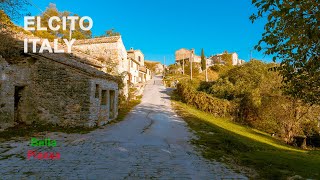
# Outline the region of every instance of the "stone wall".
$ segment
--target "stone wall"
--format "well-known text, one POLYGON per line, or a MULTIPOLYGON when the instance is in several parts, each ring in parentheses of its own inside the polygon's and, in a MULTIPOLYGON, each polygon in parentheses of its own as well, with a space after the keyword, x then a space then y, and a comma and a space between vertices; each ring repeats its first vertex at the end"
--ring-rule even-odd
POLYGON ((139 78, 139 66, 138 62, 134 61, 136 60, 131 59, 129 60, 130 64, 130 71, 129 71, 131 75, 130 82, 134 84, 139 83, 140 79, 139 78))
POLYGON ((97 78, 90 80, 90 105, 91 103, 90 110, 89 122, 88 126, 101 125, 103 125, 112 120, 116 118, 118 114, 118 105, 117 98, 119 94, 118 88, 116 84, 111 82, 107 82, 103 79, 97 78), (115 116, 111 117, 109 112, 110 112, 111 105, 110 101, 111 99, 110 95, 110 91, 114 91, 116 93, 115 96, 115 102, 113 105, 114 110, 115 109, 114 115, 115 116), (102 96, 104 90, 106 93, 106 101, 105 105, 102 101, 104 100, 103 94, 102 96), (97 96, 96 92, 98 92, 97 96))
POLYGON ((115 75, 120 75, 120 74, 124 75, 123 83, 124 83, 124 87, 121 92, 128 98, 128 82, 129 78, 128 75, 125 75, 129 70, 129 61, 127 57, 127 52, 123 43, 121 37, 108 37, 104 38, 99 38, 86 40, 83 42, 80 40, 75 42, 74 49, 78 50, 90 56, 93 56, 100 60, 100 62, 103 66, 102 71, 108 73, 115 75))
POLYGON ((144 61, 145 62, 144 54, 139 50, 134 50, 132 49, 127 52, 128 56, 128 58, 130 58, 134 59, 138 62, 140 66, 144 66, 145 65, 144 61))
MULTIPOLYGON (((120 74, 125 71, 128 71, 129 67, 129 63, 127 59, 127 55, 124 47, 122 43, 120 42, 115 42, 113 43, 90 44, 84 44, 74 45, 74 48, 83 52, 89 55, 94 56, 100 59, 102 63, 102 64, 106 66, 111 64, 112 63, 116 64, 115 65, 114 70, 115 68, 116 72, 120 74)), ((108 72, 105 68, 104 72, 110 73, 112 72, 108 72)))
POLYGON ((183 48, 181 49, 180 49, 175 52, 175 56, 176 62, 179 62, 183 60, 188 60, 192 57, 193 57, 192 62, 200 63, 201 61, 201 57, 196 55, 194 49, 190 50, 188 50, 183 48), (194 54, 193 55, 193 56, 190 55, 194 54))
POLYGON ((118 84, 115 82, 98 76, 87 72, 94 71, 90 66, 81 65, 89 69, 86 71, 61 62, 53 61, 44 57, 36 58, 32 56, 25 58, 17 64, 9 64, 2 58, 0 58, 0 129, 4 129, 16 125, 19 121, 28 124, 35 122, 44 124, 48 123, 53 124, 57 124, 61 126, 91 126, 104 124, 110 120, 109 113, 109 106, 103 107, 98 103, 93 100, 95 84, 100 84, 102 88, 115 91, 115 117, 117 116, 118 84))

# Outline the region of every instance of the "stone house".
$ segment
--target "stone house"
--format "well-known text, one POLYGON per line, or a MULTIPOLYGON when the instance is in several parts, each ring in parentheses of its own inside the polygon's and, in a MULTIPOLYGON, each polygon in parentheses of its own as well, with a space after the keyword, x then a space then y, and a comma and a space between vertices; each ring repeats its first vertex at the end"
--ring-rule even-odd
POLYGON ((152 75, 151 70, 146 67, 144 61, 145 63, 145 58, 143 52, 142 54, 141 50, 134 50, 132 47, 128 52, 127 50, 128 57, 131 61, 130 71, 131 75, 131 83, 135 84, 138 83, 143 83, 149 81, 152 77, 152 75), (138 72, 136 72, 136 67, 138 67, 138 72), (137 81, 133 78, 138 77, 137 81), (137 63, 135 66, 134 63, 137 63))
POLYGON ((143 83, 148 81, 152 79, 152 73, 150 69, 148 69, 145 65, 144 67, 140 67, 139 70, 139 77, 141 82, 143 83))
MULTIPOLYGON (((226 64, 225 60, 224 62, 221 57, 224 53, 222 53, 220 54, 214 55, 210 57, 209 56, 209 60, 211 60, 213 64, 211 65, 217 64, 224 65, 226 64)), ((243 60, 239 59, 239 57, 237 53, 230 53, 224 52, 233 56, 231 56, 232 58, 232 64, 233 66, 240 65, 244 64, 246 62, 243 60)))
POLYGON ((195 50, 193 49, 190 50, 184 48, 177 50, 175 53, 175 57, 176 63, 181 63, 181 65, 183 60, 188 61, 190 61, 191 58, 191 61, 197 63, 201 63, 201 57, 195 54, 195 50))
POLYGON ((122 93, 126 96, 128 96, 128 85, 129 77, 128 73, 130 72, 130 64, 125 46, 124 45, 121 36, 112 36, 110 37, 106 37, 89 39, 79 40, 76 41, 73 46, 73 52, 77 55, 78 51, 79 52, 86 54, 99 60, 103 67, 101 70, 106 73, 113 75, 119 75, 123 76, 123 80, 124 86, 122 93))
POLYGON ((146 74, 145 75, 146 81, 148 81, 152 79, 152 71, 146 67, 146 74))
POLYGON ((132 58, 129 58, 130 67, 129 74, 129 79, 130 83, 134 84, 138 84, 137 83, 141 82, 141 80, 139 74, 140 66, 138 61, 132 58))
POLYGON ((0 129, 2 130, 16 125, 21 123, 26 124, 38 123, 47 124, 56 124, 60 126, 69 127, 82 126, 89 127, 106 124, 107 122, 116 118, 118 113, 118 99, 119 91, 117 78, 99 70, 103 67, 97 63, 75 57, 69 54, 48 54, 23 54, 20 60, 14 61, 6 59, 0 57, 0 129))
POLYGON ((141 50, 134 50, 132 47, 128 52, 127 50, 127 54, 129 58, 134 59, 137 61, 138 61, 139 65, 143 67, 145 66, 144 63, 145 60, 144 55, 141 50))
POLYGON ((212 64, 213 65, 225 65, 226 63, 223 59, 222 61, 222 57, 217 55, 213 55, 215 56, 212 56, 208 58, 212 64))

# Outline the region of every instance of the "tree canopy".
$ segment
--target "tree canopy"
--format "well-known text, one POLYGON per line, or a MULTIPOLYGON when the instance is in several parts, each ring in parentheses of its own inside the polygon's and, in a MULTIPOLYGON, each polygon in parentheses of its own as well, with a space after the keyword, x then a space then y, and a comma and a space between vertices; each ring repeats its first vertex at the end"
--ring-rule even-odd
MULTIPOLYGON (((70 34, 69 25, 67 25, 67 30, 63 30, 62 28, 57 31, 54 31, 49 28, 48 27, 48 22, 51 16, 57 16, 61 18, 64 16, 76 16, 80 17, 76 14, 73 14, 67 11, 59 12, 55 4, 51 3, 50 3, 48 8, 47 6, 46 10, 41 14, 41 23, 42 27, 47 27, 48 31, 34 31, 34 34, 39 37, 51 39, 51 40, 58 37, 58 38, 62 38, 69 39, 70 34)), ((79 23, 75 23, 75 29, 72 33, 72 38, 79 39, 84 39, 91 38, 92 36, 92 32, 90 31, 85 31, 80 28, 79 23)), ((62 26, 62 22, 55 22, 55 23, 60 25, 61 26, 62 26)), ((87 25, 88 22, 84 22, 84 26, 88 26, 87 25)))
POLYGON ((284 87, 286 93, 307 103, 314 104, 320 104, 320 27, 320 0, 305 1, 301 0, 252 0, 252 4, 259 10, 249 18, 254 22, 258 19, 266 17, 268 22, 265 25, 265 31, 262 35, 262 37, 255 49, 262 51, 267 55, 272 55, 275 63, 278 59, 281 63, 277 69, 283 77, 284 87))
POLYGON ((221 56, 221 60, 225 62, 225 65, 230 66, 232 66, 233 65, 232 60, 232 54, 229 54, 228 51, 225 51, 221 56))
POLYGON ((117 33, 113 27, 112 29, 110 29, 106 31, 104 31, 106 32, 102 35, 96 37, 107 37, 118 36, 122 35, 118 32, 117 33))

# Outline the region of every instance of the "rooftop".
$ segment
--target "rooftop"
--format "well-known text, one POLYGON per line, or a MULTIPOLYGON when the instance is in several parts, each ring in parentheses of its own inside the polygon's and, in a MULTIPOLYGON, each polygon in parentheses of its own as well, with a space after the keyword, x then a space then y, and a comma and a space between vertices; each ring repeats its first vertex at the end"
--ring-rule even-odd
POLYGON ((108 43, 114 43, 119 41, 120 38, 121 40, 121 36, 112 36, 110 37, 103 37, 99 38, 85 39, 75 41, 74 45, 92 44, 108 43))

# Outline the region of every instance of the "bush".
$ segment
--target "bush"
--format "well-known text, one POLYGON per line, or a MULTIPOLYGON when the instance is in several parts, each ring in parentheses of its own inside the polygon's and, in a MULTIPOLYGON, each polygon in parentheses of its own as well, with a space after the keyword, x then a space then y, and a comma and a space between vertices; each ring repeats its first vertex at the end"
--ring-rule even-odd
POLYGON ((177 92, 180 97, 182 101, 197 108, 198 109, 212 114, 217 117, 229 117, 233 114, 234 110, 234 107, 232 103, 226 100, 219 99, 211 96, 203 92, 199 92, 195 90, 192 86, 186 83, 179 83, 177 87, 177 92))
MULTIPOLYGON (((196 92, 199 97, 195 97, 194 92, 188 96, 188 94, 181 96, 185 98, 184 101, 195 106, 199 109, 202 110, 206 108, 206 102, 197 103, 198 99, 196 98, 201 98, 210 103, 211 99, 217 99, 220 101, 227 100, 232 104, 231 115, 234 115, 234 120, 242 124, 250 126, 269 133, 274 133, 288 143, 292 143, 294 136, 309 136, 315 134, 319 129, 317 126, 317 118, 320 114, 320 107, 315 105, 312 107, 296 99, 294 99, 282 94, 282 87, 281 76, 276 72, 268 70, 277 64, 268 64, 255 60, 254 60, 241 66, 230 68, 225 72, 221 76, 217 81, 206 83, 202 83, 198 86, 193 85, 190 87, 196 87, 203 93, 196 92), (211 98, 207 99, 202 93, 211 98)), ((186 93, 191 92, 193 88, 186 90, 186 93)), ((206 109, 207 113, 210 110, 206 109)), ((212 110, 215 112, 218 110, 212 110)))

